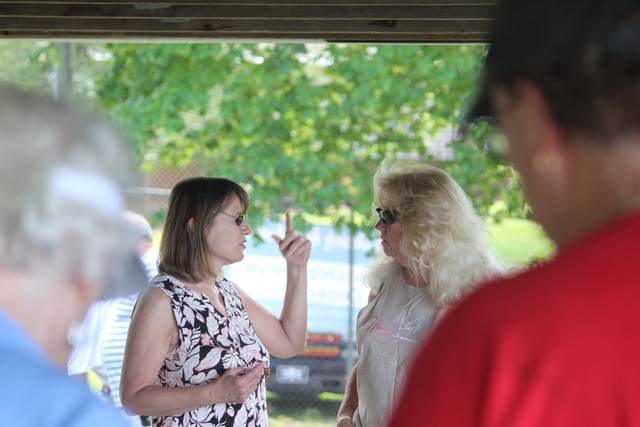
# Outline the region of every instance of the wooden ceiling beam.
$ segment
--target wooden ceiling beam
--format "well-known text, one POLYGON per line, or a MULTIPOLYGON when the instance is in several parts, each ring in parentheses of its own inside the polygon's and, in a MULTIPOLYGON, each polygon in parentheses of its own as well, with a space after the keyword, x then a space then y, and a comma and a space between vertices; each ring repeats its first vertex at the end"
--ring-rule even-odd
POLYGON ((83 19, 61 18, 0 18, 0 32, 4 30, 57 30, 99 32, 103 31, 156 32, 179 32, 208 33, 226 31, 253 33, 291 33, 304 34, 341 32, 342 33, 412 33, 416 34, 469 33, 490 33, 490 22, 473 20, 469 21, 438 20, 430 21, 402 20, 375 20, 371 21, 355 20, 291 20, 286 22, 273 20, 215 19, 204 20, 200 19, 185 20, 181 19, 113 19, 101 18, 83 19))
MULTIPOLYGON (((27 0, 20 2, 5 0, 0 0, 0 5, 13 3, 36 4, 77 4, 81 5, 90 4, 123 5, 149 5, 158 7, 174 5, 228 5, 232 6, 241 5, 302 5, 325 6, 335 5, 336 6, 357 6, 368 5, 391 6, 390 0, 236 0, 204 0, 199 1, 189 0, 173 0, 169 1, 147 0, 128 1, 118 0, 111 1, 107 0, 27 0)), ((491 6, 497 6, 498 0, 399 0, 393 2, 392 6, 435 6, 439 5, 460 6, 480 5, 491 6)))
POLYGON ((222 19, 297 19, 330 20, 348 17, 352 20, 374 19, 383 20, 492 20, 493 11, 491 7, 483 6, 346 6, 262 5, 245 5, 244 7, 225 5, 172 5, 156 9, 140 7, 140 5, 88 4, 83 5, 65 4, 34 4, 21 2, 0 5, 0 17, 23 18, 60 17, 69 18, 80 17, 89 19, 100 18, 142 19, 149 18, 222 19))
MULTIPOLYGON (((333 43, 371 43, 375 36, 375 43, 396 44, 408 43, 413 44, 425 44, 422 34, 373 34, 365 35, 357 33, 315 33, 314 38, 310 38, 308 34, 297 36, 293 33, 253 33, 249 35, 241 32, 220 32, 204 36, 200 33, 178 32, 99 32, 77 31, 5 31, 3 37, 9 39, 62 39, 67 40, 74 39, 116 41, 120 40, 142 42, 149 40, 167 42, 175 41, 179 42, 216 41, 243 42, 243 41, 286 42, 323 41, 333 43)), ((489 34, 479 33, 462 35, 454 34, 429 34, 429 43, 483 43, 489 34)))
POLYGON ((177 0, 166 3, 153 2, 149 0, 127 1, 90 0, 81 2, 73 0, 11 1, 0 0, 0 38, 37 38, 46 34, 53 38, 134 38, 167 39, 173 38, 220 39, 314 40, 367 42, 448 43, 488 42, 497 3, 490 0, 402 0, 398 3, 389 4, 388 0, 299 0, 212 0, 207 1, 177 0))

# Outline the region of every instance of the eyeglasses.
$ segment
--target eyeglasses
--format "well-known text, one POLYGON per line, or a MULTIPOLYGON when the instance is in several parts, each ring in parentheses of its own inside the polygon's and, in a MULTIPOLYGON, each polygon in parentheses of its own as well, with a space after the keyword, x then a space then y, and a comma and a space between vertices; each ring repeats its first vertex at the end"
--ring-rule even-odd
POLYGON ((234 222, 235 222, 237 226, 241 226, 243 222, 247 219, 247 215, 245 214, 241 214, 237 216, 224 212, 219 212, 221 213, 231 217, 234 218, 234 222))
POLYGON ((383 210, 379 207, 377 207, 376 210, 378 216, 382 222, 386 225, 390 225, 394 223, 398 218, 399 217, 399 213, 388 210, 383 210))

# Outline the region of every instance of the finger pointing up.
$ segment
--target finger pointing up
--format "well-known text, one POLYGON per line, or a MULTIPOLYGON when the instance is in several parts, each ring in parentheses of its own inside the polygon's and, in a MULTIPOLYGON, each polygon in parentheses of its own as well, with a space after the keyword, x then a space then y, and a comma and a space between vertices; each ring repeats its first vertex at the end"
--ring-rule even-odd
POLYGON ((286 234, 288 234, 293 231, 294 231, 294 226, 293 221, 291 217, 290 210, 287 210, 286 213, 286 234))

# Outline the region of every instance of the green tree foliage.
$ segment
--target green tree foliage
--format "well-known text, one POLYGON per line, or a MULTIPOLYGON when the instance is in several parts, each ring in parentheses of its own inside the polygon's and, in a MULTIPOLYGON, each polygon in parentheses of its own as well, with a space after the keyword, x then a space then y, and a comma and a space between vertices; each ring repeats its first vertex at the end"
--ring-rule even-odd
MULTIPOLYGON (((209 174, 227 177, 242 183, 252 196, 252 216, 260 222, 263 217, 279 214, 290 205, 309 213, 332 216, 338 226, 346 217, 339 207, 348 200, 358 214, 358 228, 369 229, 373 226, 371 181, 376 168, 384 157, 407 156, 434 161, 429 142, 442 130, 458 125, 471 102, 486 48, 482 46, 395 46, 272 44, 114 44, 106 47, 113 56, 110 72, 99 83, 99 98, 108 112, 138 142, 144 168, 152 168, 158 164, 182 166, 196 159, 207 167, 209 174)), ((524 205, 513 169, 487 154, 484 133, 474 129, 475 138, 452 142, 454 159, 436 162, 455 177, 471 197, 480 214, 490 213, 498 217, 523 213, 524 205)))
MULTIPOLYGON (((252 196, 252 223, 258 224, 266 217, 278 215, 291 206, 316 215, 328 215, 339 226, 349 217, 341 206, 348 201, 355 209, 358 229, 371 230, 373 223, 371 181, 376 168, 384 157, 412 157, 431 161, 449 172, 468 193, 479 213, 498 217, 528 215, 514 171, 491 154, 491 130, 483 124, 474 127, 466 139, 451 142, 453 157, 449 159, 435 158, 430 145, 439 132, 458 126, 472 100, 486 46, 388 46, 300 44, 122 44, 74 43, 74 90, 77 97, 93 100, 130 136, 142 166, 149 171, 158 165, 184 166, 196 159, 213 175, 228 177, 242 183, 252 196)), ((61 58, 55 42, 0 42, 0 77, 26 88, 50 93, 52 75, 61 58)))
MULTIPOLYGON (((62 56, 58 43, 46 41, 24 41, 2 40, 0 44, 0 82, 14 85, 23 89, 47 95, 52 96, 54 91, 56 70, 61 64, 62 56)), ((92 101, 96 96, 94 79, 105 74, 110 66, 107 61, 111 58, 111 54, 105 51, 103 45, 98 43, 72 43, 73 67, 73 88, 76 99, 92 101)), ((87 102, 88 107, 93 107, 93 103, 87 102)))
POLYGON ((19 87, 41 93, 51 94, 52 88, 52 78, 54 67, 60 56, 58 50, 48 42, 5 41, 0 43, 0 63, 3 65, 0 68, 0 81, 7 82, 19 87))

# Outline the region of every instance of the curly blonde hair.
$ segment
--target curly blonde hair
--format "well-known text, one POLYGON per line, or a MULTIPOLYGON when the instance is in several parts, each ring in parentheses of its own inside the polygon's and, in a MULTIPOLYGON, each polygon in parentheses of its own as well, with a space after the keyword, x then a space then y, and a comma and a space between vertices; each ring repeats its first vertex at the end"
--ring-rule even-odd
MULTIPOLYGON (((446 172, 425 163, 409 160, 392 161, 384 160, 374 177, 373 184, 375 203, 382 208, 399 213, 403 234, 399 250, 409 261, 409 267, 413 273, 427 281, 433 298, 438 306, 447 306, 456 302, 476 284, 492 276, 502 274, 503 269, 496 260, 491 246, 483 240, 488 231, 485 223, 475 212, 467 196, 457 183, 446 172)), ((394 259, 381 253, 366 273, 365 280, 374 295, 378 293, 384 280, 400 266, 394 259)))

